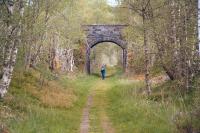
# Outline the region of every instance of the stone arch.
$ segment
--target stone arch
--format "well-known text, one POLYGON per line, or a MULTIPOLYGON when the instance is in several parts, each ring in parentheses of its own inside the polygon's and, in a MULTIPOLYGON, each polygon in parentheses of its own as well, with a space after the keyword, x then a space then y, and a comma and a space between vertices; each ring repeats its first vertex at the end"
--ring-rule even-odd
POLYGON ((127 63, 127 44, 125 40, 123 39, 122 34, 122 29, 128 25, 83 25, 84 29, 86 32, 87 37, 86 50, 86 70, 87 74, 90 74, 90 56, 91 50, 92 48, 100 43, 107 42, 111 42, 115 44, 116 44, 122 48, 123 52, 123 67, 124 71, 126 71, 127 63))

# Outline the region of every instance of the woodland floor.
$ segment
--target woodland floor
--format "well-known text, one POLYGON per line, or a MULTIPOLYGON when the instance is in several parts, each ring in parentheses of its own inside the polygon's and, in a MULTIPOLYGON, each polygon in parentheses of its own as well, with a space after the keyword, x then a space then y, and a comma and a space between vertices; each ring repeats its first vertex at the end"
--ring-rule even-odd
MULTIPOLYGON (((146 97, 144 93, 143 93, 145 89, 142 76, 140 76, 133 78, 126 78, 120 73, 113 71, 114 75, 108 74, 106 80, 102 80, 98 74, 94 74, 90 76, 80 75, 74 77, 70 76, 70 78, 64 76, 57 79, 52 79, 49 81, 45 80, 42 88, 39 83, 38 85, 39 75, 35 71, 23 74, 15 73, 11 87, 8 94, 3 101, 0 102, 0 124, 2 128, 0 131, 8 131, 8 133, 156 133, 154 132, 163 133, 170 133, 175 132, 176 128, 174 117, 181 109, 186 107, 185 103, 183 103, 183 99, 178 95, 174 95, 174 91, 170 92, 168 88, 169 84, 173 84, 173 82, 166 82, 166 84, 153 86, 153 92, 150 97, 146 97)), ((158 78, 159 81, 163 78, 158 78)), ((187 104, 190 105, 189 101, 187 104)))

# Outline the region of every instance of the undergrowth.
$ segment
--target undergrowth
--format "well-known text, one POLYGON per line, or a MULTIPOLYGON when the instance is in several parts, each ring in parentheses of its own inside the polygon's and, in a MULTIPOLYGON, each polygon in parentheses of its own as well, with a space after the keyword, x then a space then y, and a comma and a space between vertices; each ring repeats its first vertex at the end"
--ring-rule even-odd
POLYGON ((139 82, 134 82, 127 80, 119 80, 113 82, 113 87, 108 91, 107 96, 109 99, 109 106, 107 110, 116 128, 118 133, 171 133, 175 132, 180 133, 199 133, 200 124, 199 119, 199 114, 200 109, 199 98, 200 95, 197 83, 197 81, 193 84, 194 90, 189 93, 182 93, 182 89, 178 85, 176 81, 169 81, 159 85, 154 85, 153 90, 151 95, 147 97, 144 93, 144 87, 143 83, 139 82))
POLYGON ((10 87, 9 92, 5 98, 0 103, 0 132, 19 133, 75 133, 79 132, 80 121, 81 121, 82 110, 85 104, 87 96, 91 86, 95 82, 94 78, 83 75, 78 76, 73 79, 63 75, 58 78, 53 78, 52 75, 48 76, 42 74, 33 70, 28 72, 17 72, 15 73, 10 87), (42 84, 40 83, 42 79, 42 84))
MULTIPOLYGON (((4 99, 0 101, 0 132, 17 133, 79 133, 80 127, 82 111, 86 103, 87 98, 90 92, 95 89, 96 86, 100 78, 99 74, 93 74, 92 76, 88 76, 81 74, 74 76, 57 75, 57 76, 47 73, 49 72, 43 73, 33 70, 28 72, 15 72, 9 92, 4 99)), ((108 104, 105 108, 117 133, 179 133, 198 133, 200 130, 200 99, 199 78, 196 78, 193 82, 193 89, 189 94, 183 93, 176 81, 168 81, 162 84, 153 86, 153 90, 151 95, 147 97, 144 93, 144 89, 145 87, 143 82, 126 79, 120 74, 123 72, 118 69, 116 70, 108 71, 108 76, 104 82, 107 87, 105 91, 108 104)), ((100 128, 95 126, 99 121, 98 114, 100 109, 98 107, 91 110, 92 125, 95 131, 100 128)), ((106 88, 99 86, 99 90, 106 88)))

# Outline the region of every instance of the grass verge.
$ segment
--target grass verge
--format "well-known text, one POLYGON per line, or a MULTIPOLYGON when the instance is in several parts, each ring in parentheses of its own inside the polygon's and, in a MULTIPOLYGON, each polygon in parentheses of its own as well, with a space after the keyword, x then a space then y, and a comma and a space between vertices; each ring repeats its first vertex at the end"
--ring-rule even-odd
POLYGON ((41 87, 39 73, 35 71, 30 72, 22 73, 15 73, 9 92, 5 99, 0 102, 0 123, 1 127, 0 132, 19 133, 75 133, 79 132, 82 110, 85 104, 90 88, 95 82, 95 78, 82 75, 72 79, 63 76, 55 80, 48 81, 48 79, 44 79, 43 85, 41 87))
POLYGON ((143 87, 143 83, 130 81, 126 80, 119 80, 114 82, 113 81, 113 86, 107 93, 107 95, 109 99, 109 105, 107 109, 107 111, 116 129, 117 133, 171 133, 175 131, 175 127, 173 123, 172 117, 176 111, 176 110, 175 106, 174 106, 169 103, 162 104, 162 103, 151 100, 140 94, 138 89, 142 87, 143 87))

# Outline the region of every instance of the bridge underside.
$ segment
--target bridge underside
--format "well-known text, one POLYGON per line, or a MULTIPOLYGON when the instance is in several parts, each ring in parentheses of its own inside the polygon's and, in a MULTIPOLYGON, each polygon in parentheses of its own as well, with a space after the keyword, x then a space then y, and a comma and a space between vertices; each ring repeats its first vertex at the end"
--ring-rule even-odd
POLYGON ((85 25, 83 26, 87 36, 86 51, 86 70, 87 74, 89 74, 91 73, 90 68, 90 58, 91 50, 92 48, 100 43, 105 42, 111 42, 116 44, 122 48, 123 52, 123 67, 124 71, 126 71, 127 63, 127 44, 125 40, 123 39, 122 34, 122 29, 126 27, 128 25, 85 25))

